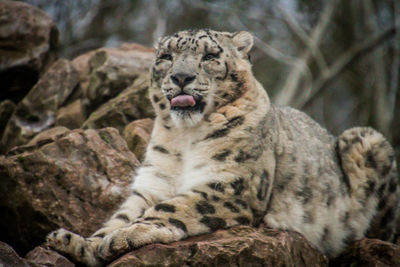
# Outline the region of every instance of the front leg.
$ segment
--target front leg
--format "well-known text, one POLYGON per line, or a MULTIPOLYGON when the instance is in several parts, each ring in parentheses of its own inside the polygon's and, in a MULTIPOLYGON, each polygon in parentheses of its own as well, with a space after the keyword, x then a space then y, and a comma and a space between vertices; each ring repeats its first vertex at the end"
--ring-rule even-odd
POLYGON ((102 266, 103 264, 102 260, 97 256, 98 247, 104 237, 111 233, 115 230, 129 225, 137 218, 142 215, 147 208, 153 205, 153 203, 150 198, 136 191, 133 191, 132 195, 125 201, 117 212, 105 223, 103 227, 94 233, 91 237, 85 238, 77 234, 61 228, 49 234, 46 239, 48 246, 58 251, 71 257, 76 262, 82 262, 89 266, 102 266))
POLYGON ((231 183, 224 184, 218 183, 212 183, 160 203, 147 210, 143 216, 135 221, 132 225, 116 230, 104 238, 99 247, 99 256, 104 260, 109 261, 114 259, 122 254, 147 244, 159 242, 164 243, 168 243, 180 240, 187 237, 207 233, 240 224, 253 224, 253 215, 249 206, 237 192, 237 187, 234 181, 231 183))
MULTIPOLYGON (((147 209, 160 201, 160 194, 157 194, 158 191, 152 192, 148 190, 135 187, 132 192, 132 194, 103 226, 103 227, 95 232, 91 237, 86 238, 61 228, 51 233, 47 237, 47 245, 63 254, 70 256, 75 262, 82 262, 89 266, 100 266, 104 264, 98 256, 98 248, 104 237, 108 235, 117 229, 125 227, 132 224, 138 217, 142 216, 147 209)), ((147 181, 152 184, 150 188, 157 189, 157 185, 165 190, 166 186, 153 173, 155 172, 154 168, 148 167, 142 167, 138 172, 138 176, 134 179, 147 181)))

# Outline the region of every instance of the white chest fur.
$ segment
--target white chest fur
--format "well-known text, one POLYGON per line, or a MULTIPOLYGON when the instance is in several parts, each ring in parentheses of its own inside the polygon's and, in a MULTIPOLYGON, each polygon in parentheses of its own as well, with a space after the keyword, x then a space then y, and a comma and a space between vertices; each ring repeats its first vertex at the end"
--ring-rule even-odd
POLYGON ((213 171, 213 167, 210 163, 210 156, 212 152, 202 140, 210 129, 206 130, 204 124, 190 129, 174 129, 174 133, 158 134, 153 136, 146 155, 146 160, 150 165, 140 168, 133 184, 133 189, 143 192, 147 192, 158 197, 162 200, 168 199, 178 194, 183 193, 199 185, 206 184, 214 178, 213 171), (160 153, 159 151, 152 149, 152 146, 161 146, 166 149, 169 153, 160 153))

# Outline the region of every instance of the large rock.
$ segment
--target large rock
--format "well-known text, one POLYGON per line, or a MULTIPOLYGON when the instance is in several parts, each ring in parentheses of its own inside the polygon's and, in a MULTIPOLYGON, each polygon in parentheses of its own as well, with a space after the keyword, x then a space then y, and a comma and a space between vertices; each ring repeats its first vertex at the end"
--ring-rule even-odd
MULTIPOLYGON (((42 132, 41 132, 28 142, 27 146, 29 147, 33 147, 36 145, 40 146, 41 143, 48 143, 53 141, 59 136, 68 132, 69 132, 69 129, 65 127, 61 126, 57 126, 46 130, 42 132)), ((22 147, 22 152, 24 148, 25 147, 22 147)))
MULTIPOLYGON (((214 233, 194 237, 181 241, 169 244, 151 244, 126 254, 108 265, 108 267, 137 266, 259 266, 386 266, 400 266, 400 249, 398 245, 374 239, 365 239, 351 243, 345 252, 338 257, 329 261, 314 248, 299 233, 282 231, 260 227, 259 229, 246 226, 238 226, 227 230, 220 230, 214 233)), ((74 265, 61 255, 54 251, 41 247, 36 247, 33 251, 29 252, 25 258, 27 262, 36 266, 46 266, 61 267, 74 265)), ((13 250, 0 242, 0 264, 2 259, 2 250, 4 245, 7 251, 13 250)), ((24 262, 13 252, 11 258, 24 262)))
POLYGON ((45 247, 38 246, 33 250, 28 253, 25 257, 25 258, 29 264, 35 267, 74 267, 75 265, 63 256, 52 250, 44 248, 45 247))
POLYGON ((45 248, 40 246, 37 247, 26 255, 24 259, 19 256, 9 245, 0 241, 0 266, 3 267, 74 267, 75 265, 63 256, 54 251, 45 248))
POLYGON ((343 266, 341 267, 350 266, 400 266, 400 246, 395 244, 375 239, 368 239, 366 238, 352 243, 345 252, 335 259, 331 261, 331 266, 343 266))
POLYGON ((55 123, 57 110, 65 101, 79 82, 78 74, 69 61, 64 59, 56 61, 26 96, 17 106, 13 114, 7 124, 2 138, 1 143, 6 150, 18 145, 26 144, 33 136, 42 131, 51 127, 55 123))
POLYGON ((87 89, 90 82, 90 76, 91 70, 89 66, 89 61, 91 58, 96 52, 96 50, 92 51, 90 51, 75 58, 71 61, 71 63, 78 72, 79 73, 80 85, 80 90, 79 94, 77 94, 73 100, 75 100, 78 98, 87 98, 87 89))
MULTIPOLYGON (((154 244, 148 245, 126 254, 108 265, 108 267, 137 266, 171 266, 175 267, 188 266, 300 266, 328 266, 328 259, 309 244, 307 240, 298 233, 275 230, 261 227, 257 228, 245 226, 238 226, 227 230, 222 230, 209 234, 194 237, 181 241, 168 244, 154 244)), ((53 262, 45 266, 63 267, 70 264, 65 258, 55 252, 38 246, 25 257, 31 263, 53 262)))
POLYGON ((131 85, 134 80, 140 75, 148 75, 148 71, 153 60, 155 50, 135 43, 126 43, 117 48, 101 48, 81 55, 72 60, 73 66, 78 70, 80 79, 80 93, 72 98, 75 101, 76 97, 91 98, 93 107, 103 103, 131 85))
POLYGON ((97 106, 116 96, 121 92, 132 85, 133 83, 139 76, 144 75, 148 76, 148 72, 153 60, 154 54, 153 50, 139 45, 137 45, 127 49, 111 48, 97 50, 93 56, 89 59, 89 68, 91 71, 87 94, 92 105, 97 106))
POLYGON ((55 52, 58 39, 58 31, 52 20, 44 12, 37 8, 27 4, 16 1, 3 1, 0 1, 0 81, 1 85, 0 96, 0 101, 7 98, 12 100, 16 103, 20 101, 24 95, 28 92, 37 81, 40 75, 55 58, 55 52))
MULTIPOLYGON (((9 100, 5 100, 1 102, 0 103, 0 140, 2 136, 7 123, 15 109, 16 105, 11 101, 9 100)), ((0 149, 1 151, 1 147, 0 149)))
POLYGON ((123 132, 123 136, 127 143, 129 148, 136 156, 142 162, 148 143, 149 143, 154 123, 152 119, 146 118, 147 119, 142 119, 134 121, 128 124, 125 128, 123 132))
POLYGON ((264 228, 258 229, 246 226, 239 226, 228 230, 221 230, 209 235, 204 235, 177 242, 170 244, 154 244, 146 246, 125 255, 115 261, 109 265, 110 267, 135 266, 248 266, 328 266, 328 258, 311 247, 307 240, 299 234, 292 232, 287 232, 264 228))
POLYGON ((153 117, 154 113, 147 95, 147 91, 149 74, 149 69, 154 57, 154 50, 140 45, 132 43, 133 44, 124 44, 118 48, 103 48, 92 51, 77 57, 70 62, 78 72, 80 82, 78 87, 69 98, 65 106, 58 111, 56 125, 64 126, 71 129, 80 127, 89 128, 116 127, 121 133, 126 124, 133 120, 148 117, 153 117))
POLYGON ((76 99, 75 101, 59 109, 57 113, 56 121, 56 125, 59 126, 64 126, 70 129, 74 129, 78 128, 83 124, 87 117, 87 113, 85 107, 84 101, 81 99, 76 99))
POLYGON ((17 147, 10 151, 6 157, 0 157, 0 212, 1 216, 0 225, 0 240, 4 241, 13 246, 20 254, 25 253, 42 242, 47 234, 56 228, 63 227, 86 236, 98 229, 101 225, 113 212, 128 194, 129 186, 135 173, 135 169, 139 164, 138 160, 128 149, 126 143, 116 130, 112 128, 97 130, 83 130, 79 129, 67 132, 52 139, 46 139, 32 146, 17 147))
POLYGON ((15 267, 29 267, 29 266, 25 260, 19 257, 19 255, 8 245, 0 241, 0 266, 3 267, 8 267, 6 266, 15 267))
POLYGON ((92 113, 82 126, 82 128, 95 128, 95 129, 107 127, 115 127, 122 133, 127 124, 134 120, 151 117, 154 117, 154 111, 151 105, 148 95, 149 78, 147 76, 140 76, 135 81, 133 85, 126 89, 116 97, 105 103, 92 113))

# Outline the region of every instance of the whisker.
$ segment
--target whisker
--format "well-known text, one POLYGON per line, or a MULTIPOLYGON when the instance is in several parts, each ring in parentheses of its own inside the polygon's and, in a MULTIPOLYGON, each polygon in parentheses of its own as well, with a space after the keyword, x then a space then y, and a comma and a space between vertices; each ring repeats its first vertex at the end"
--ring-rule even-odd
POLYGON ((219 100, 225 100, 225 99, 219 96, 214 93, 212 93, 211 96, 218 99, 219 100))

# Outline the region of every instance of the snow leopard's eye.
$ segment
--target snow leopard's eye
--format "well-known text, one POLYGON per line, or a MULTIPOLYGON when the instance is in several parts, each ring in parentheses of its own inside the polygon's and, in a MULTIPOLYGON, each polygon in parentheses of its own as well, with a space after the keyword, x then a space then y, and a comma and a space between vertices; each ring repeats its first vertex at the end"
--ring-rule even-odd
POLYGON ((159 59, 167 60, 172 61, 172 55, 170 54, 164 53, 166 54, 162 54, 160 57, 159 55, 159 59))
POLYGON ((209 53, 205 54, 202 58, 203 61, 212 60, 210 59, 218 58, 219 56, 218 54, 214 53, 209 53))

